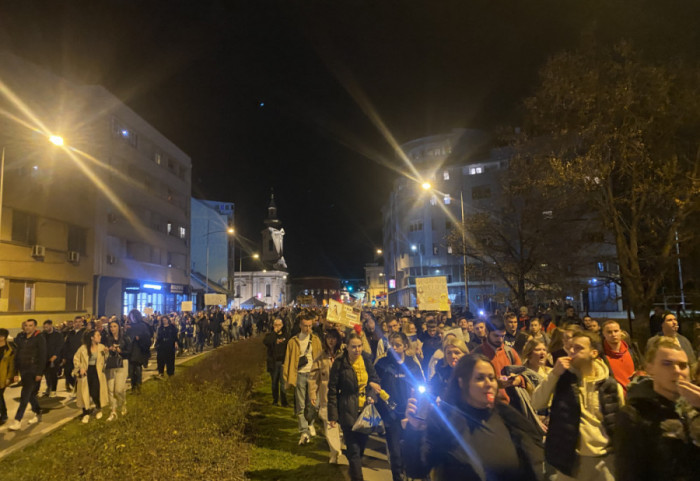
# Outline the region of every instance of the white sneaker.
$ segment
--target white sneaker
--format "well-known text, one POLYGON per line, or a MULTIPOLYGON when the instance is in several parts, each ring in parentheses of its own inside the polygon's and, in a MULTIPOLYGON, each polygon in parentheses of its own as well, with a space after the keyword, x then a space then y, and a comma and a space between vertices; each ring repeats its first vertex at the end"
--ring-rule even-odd
POLYGON ((83 415, 81 421, 83 424, 87 424, 88 423, 90 418, 89 415, 83 415))
POLYGON ((117 414, 116 411, 112 411, 109 417, 108 417, 106 421, 109 422, 113 421, 114 420, 117 418, 117 414))
POLYGON ((304 433, 302 433, 298 444, 301 445, 308 444, 310 439, 308 434, 304 433))
POLYGON ((17 431, 21 429, 21 421, 18 421, 16 420, 7 428, 12 431, 17 431))
POLYGON ((315 429, 313 425, 311 424, 310 423, 308 427, 309 429, 309 433, 311 437, 315 437, 317 434, 315 429))
POLYGON ((39 414, 35 414, 35 415, 27 420, 28 424, 31 425, 35 424, 41 421, 41 415, 39 414))
POLYGON ((98 411, 95 416, 96 419, 98 420, 102 418, 103 416, 103 415, 102 411, 98 411))

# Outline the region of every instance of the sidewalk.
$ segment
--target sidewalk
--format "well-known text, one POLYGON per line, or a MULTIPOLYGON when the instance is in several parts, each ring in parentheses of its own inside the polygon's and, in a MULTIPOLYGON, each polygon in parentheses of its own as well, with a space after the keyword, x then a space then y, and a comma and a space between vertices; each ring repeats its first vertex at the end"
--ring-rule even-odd
MULTIPOLYGON (((58 389, 54 398, 39 397, 39 402, 43 413, 41 422, 33 425, 27 425, 27 419, 32 416, 30 407, 28 405, 22 424, 22 428, 18 431, 10 431, 9 426, 13 421, 19 402, 21 387, 17 385, 10 386, 5 390, 4 397, 7 404, 9 421, 0 427, 0 459, 39 440, 48 434, 74 419, 82 414, 82 410, 77 407, 75 401, 65 389, 65 380, 59 379, 58 389)), ((157 372, 155 357, 154 353, 147 367, 143 371, 143 378, 144 382, 156 376, 157 372)), ((176 366, 180 365, 211 351, 211 347, 207 346, 203 353, 179 357, 176 358, 176 366)), ((40 395, 46 390, 45 380, 43 380, 39 391, 40 395)), ((97 422, 103 422, 109 414, 106 408, 103 420, 97 422)), ((129 382, 127 380, 127 395, 130 388, 129 382)), ((127 396, 127 400, 132 398, 127 396)))

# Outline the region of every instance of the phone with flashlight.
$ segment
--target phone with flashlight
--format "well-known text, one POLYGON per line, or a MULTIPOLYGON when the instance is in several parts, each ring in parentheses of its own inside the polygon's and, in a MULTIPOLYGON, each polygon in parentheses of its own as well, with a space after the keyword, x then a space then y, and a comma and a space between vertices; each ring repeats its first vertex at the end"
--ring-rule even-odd
POLYGON ((415 418, 420 420, 425 421, 429 412, 430 408, 431 400, 429 390, 426 386, 421 384, 417 386, 413 389, 413 396, 417 401, 417 405, 416 412, 414 416, 415 418))

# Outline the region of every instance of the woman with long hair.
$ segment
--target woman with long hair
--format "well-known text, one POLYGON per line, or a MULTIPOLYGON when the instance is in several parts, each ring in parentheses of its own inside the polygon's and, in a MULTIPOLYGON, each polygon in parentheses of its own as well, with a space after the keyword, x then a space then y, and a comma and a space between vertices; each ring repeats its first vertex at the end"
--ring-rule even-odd
POLYGON ((313 406, 318 409, 319 417, 323 423, 325 436, 330 448, 330 454, 329 463, 337 464, 338 460, 338 456, 341 452, 340 431, 337 425, 331 428, 328 418, 328 386, 331 367, 335 361, 344 351, 340 333, 335 329, 330 329, 325 334, 323 345, 323 350, 319 356, 313 361, 308 382, 308 387, 310 400, 313 406))
POLYGON ((112 320, 109 324, 105 337, 102 341, 108 349, 108 355, 105 365, 105 376, 107 383, 108 396, 111 408, 111 413, 107 420, 110 421, 116 419, 118 410, 121 406, 121 414, 125 416, 127 412, 126 403, 126 381, 128 370, 128 359, 130 355, 131 347, 131 339, 125 334, 116 320, 112 320))
POLYGON ((438 406, 422 396, 410 399, 406 411, 406 427, 402 452, 408 477, 425 478, 434 467, 436 481, 468 480, 493 481, 517 479, 527 481, 543 479, 543 446, 541 434, 537 433, 530 422, 509 405, 495 401, 498 388, 497 373, 487 358, 481 355, 463 356, 455 367, 444 398, 438 406))
POLYGON ((452 375, 454 368, 462 357, 470 353, 464 341, 454 336, 447 336, 443 342, 442 350, 444 353, 444 357, 438 361, 435 367, 435 373, 430 380, 430 392, 433 398, 442 397, 452 375))
POLYGON ((96 412, 95 419, 102 419, 102 409, 107 403, 108 398, 107 385, 104 369, 108 351, 105 345, 101 344, 101 335, 99 331, 93 330, 86 330, 82 339, 82 344, 75 354, 73 361, 73 374, 77 380, 76 388, 77 392, 76 405, 83 410, 82 422, 88 424, 91 412, 94 412, 90 409, 91 399, 95 406, 96 412))
POLYGON ((328 388, 328 419, 331 429, 340 424, 347 449, 347 456, 349 463, 349 472, 351 481, 363 481, 362 468, 362 459, 368 435, 353 431, 352 428, 358 416, 366 404, 374 402, 370 391, 380 392, 379 379, 375 371, 370 355, 364 352, 361 338, 356 332, 351 332, 347 337, 346 351, 334 361, 330 372, 328 388))

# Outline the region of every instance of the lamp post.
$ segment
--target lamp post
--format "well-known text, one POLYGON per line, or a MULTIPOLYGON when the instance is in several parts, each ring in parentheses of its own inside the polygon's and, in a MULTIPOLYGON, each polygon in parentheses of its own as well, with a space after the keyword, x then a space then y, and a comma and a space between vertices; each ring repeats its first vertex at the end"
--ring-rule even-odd
MULTIPOLYGON (((2 151, 0 157, 0 238, 1 240, 2 226, 2 215, 3 201, 4 181, 5 159, 5 147, 2 147, 2 151)), ((49 141, 56 146, 64 146, 64 140, 61 136, 55 135, 51 135, 47 137, 49 141)))
MULTIPOLYGON (((241 281, 243 280, 242 273, 242 263, 243 259, 247 259, 250 258, 255 259, 259 259, 259 254, 255 253, 251 254, 253 255, 247 256, 240 256, 239 259, 239 277, 241 281)), ((253 279, 252 272, 251 273, 251 293, 253 293, 252 284, 253 279)), ((240 301, 240 297, 239 300, 239 309, 241 306, 240 301)))
POLYGON ((418 252, 420 260, 420 276, 423 276, 423 268, 422 253, 415 244, 412 244, 411 246, 411 250, 414 252, 418 252))

